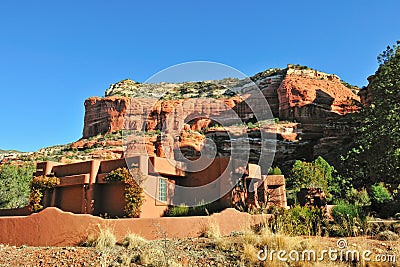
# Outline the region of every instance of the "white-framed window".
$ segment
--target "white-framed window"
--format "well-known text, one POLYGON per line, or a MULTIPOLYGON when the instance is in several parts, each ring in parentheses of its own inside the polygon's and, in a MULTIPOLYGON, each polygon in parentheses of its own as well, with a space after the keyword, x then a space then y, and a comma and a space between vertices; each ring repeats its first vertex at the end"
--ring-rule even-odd
POLYGON ((161 201, 166 202, 167 200, 167 179, 162 177, 159 177, 158 184, 158 200, 161 201))

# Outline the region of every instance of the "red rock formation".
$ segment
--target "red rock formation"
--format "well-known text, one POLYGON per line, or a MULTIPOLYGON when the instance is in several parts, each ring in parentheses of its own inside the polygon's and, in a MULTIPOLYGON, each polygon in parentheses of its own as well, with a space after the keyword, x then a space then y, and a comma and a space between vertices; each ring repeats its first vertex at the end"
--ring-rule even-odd
POLYGON ((105 98, 91 97, 85 101, 85 116, 84 123, 83 138, 87 138, 99 134, 104 134, 114 132, 123 129, 124 125, 127 129, 142 131, 145 124, 145 131, 152 132, 164 127, 171 131, 180 131, 186 123, 190 124, 191 129, 198 130, 208 127, 213 120, 209 118, 214 118, 217 123, 222 124, 228 120, 232 120, 229 115, 225 115, 224 112, 229 111, 238 103, 243 100, 239 97, 218 100, 201 98, 203 99, 175 100, 157 101, 153 99, 146 99, 110 96, 105 98))
POLYGON ((342 115, 356 110, 357 108, 352 101, 359 101, 359 97, 353 93, 350 89, 345 86, 337 79, 322 79, 312 78, 305 76, 290 74, 285 77, 277 91, 279 100, 279 119, 295 120, 306 123, 311 123, 326 122, 326 119, 337 114, 342 115))
MULTIPOLYGON (((314 70, 292 66, 272 76, 261 77, 255 81, 264 96, 270 103, 273 114, 281 120, 288 120, 300 122, 298 126, 288 126, 284 129, 275 129, 278 140, 285 141, 277 144, 276 160, 281 162, 299 158, 311 159, 317 155, 325 155, 340 146, 345 137, 338 129, 332 130, 328 137, 325 132, 330 118, 358 110, 353 101, 360 101, 359 97, 343 84, 337 76, 323 73, 314 70)), ((232 117, 232 109, 245 121, 251 121, 253 110, 245 103, 258 100, 252 99, 245 102, 246 94, 225 99, 206 99, 202 98, 158 101, 150 98, 134 98, 110 96, 104 98, 94 97, 85 100, 85 123, 83 133, 84 138, 117 131, 123 128, 149 132, 162 130, 175 140, 173 150, 180 149, 186 155, 196 157, 202 148, 202 143, 201 139, 191 140, 185 132, 202 130, 217 123, 223 125, 236 124, 232 117)), ((146 136, 129 144, 128 151, 148 153, 150 155, 164 156, 171 152, 166 140, 161 140, 156 136, 146 136)), ((217 144, 219 155, 229 154, 229 149, 224 150, 224 146, 230 143, 217 144)), ((95 144, 76 144, 77 148, 87 148, 95 144)), ((252 154, 252 159, 256 160, 258 156, 252 154)), ((251 107, 259 108, 256 104, 251 107)))
POLYGON ((372 83, 375 77, 375 75, 372 75, 368 77, 368 80, 369 84, 368 86, 361 89, 360 90, 358 93, 359 97, 360 97, 360 101, 363 106, 369 107, 373 102, 373 97, 369 88, 369 85, 372 83))
POLYGON ((128 107, 130 103, 130 98, 127 97, 112 96, 104 98, 94 97, 89 98, 84 102, 85 108, 85 113, 83 134, 83 138, 87 138, 99 134, 104 134, 122 129, 124 121, 124 116, 128 107))

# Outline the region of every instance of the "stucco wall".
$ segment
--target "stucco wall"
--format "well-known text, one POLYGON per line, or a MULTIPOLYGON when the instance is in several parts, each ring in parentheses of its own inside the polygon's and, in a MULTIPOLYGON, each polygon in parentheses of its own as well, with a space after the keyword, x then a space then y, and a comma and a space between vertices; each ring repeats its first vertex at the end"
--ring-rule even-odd
POLYGON ((84 214, 74 214, 69 212, 65 212, 53 207, 49 207, 39 213, 26 216, 0 217, 0 243, 5 244, 19 246, 23 245, 36 246, 70 246, 77 245, 86 240, 89 234, 97 234, 100 228, 110 228, 120 242, 127 233, 136 233, 148 239, 159 239, 163 237, 161 233, 165 231, 167 238, 197 237, 203 234, 210 224, 218 224, 222 234, 227 235, 234 231, 241 231, 252 225, 254 225, 264 222, 270 218, 268 215, 251 215, 247 213, 243 213, 233 209, 227 209, 219 213, 208 216, 202 216, 165 218, 144 218, 122 219, 104 219, 95 216, 84 214))

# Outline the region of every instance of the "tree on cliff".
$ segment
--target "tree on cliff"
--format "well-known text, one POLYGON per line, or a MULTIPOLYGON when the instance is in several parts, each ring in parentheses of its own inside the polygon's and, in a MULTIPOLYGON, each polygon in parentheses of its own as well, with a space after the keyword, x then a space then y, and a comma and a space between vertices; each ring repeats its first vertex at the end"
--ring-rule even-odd
POLYGON ((353 182, 356 187, 368 187, 378 182, 400 183, 400 51, 399 42, 392 47, 388 47, 386 51, 379 55, 378 59, 380 66, 372 78, 367 88, 373 99, 372 104, 368 107, 364 107, 362 111, 355 115, 360 121, 360 127, 358 130, 354 146, 344 158, 344 160, 347 172, 346 176, 352 178, 353 182))

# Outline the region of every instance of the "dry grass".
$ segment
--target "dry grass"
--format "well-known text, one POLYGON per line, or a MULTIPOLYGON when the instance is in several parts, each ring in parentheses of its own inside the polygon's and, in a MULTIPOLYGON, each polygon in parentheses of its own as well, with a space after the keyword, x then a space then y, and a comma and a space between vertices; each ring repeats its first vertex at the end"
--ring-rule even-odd
POLYGON ((216 222, 210 222, 204 234, 205 237, 209 238, 216 239, 221 237, 221 234, 219 226, 216 222))
MULTIPOLYGON (((324 237, 312 236, 308 237, 304 236, 293 237, 288 235, 272 233, 268 227, 262 227, 256 231, 246 230, 234 237, 224 237, 220 236, 212 239, 217 249, 223 251, 228 251, 233 254, 237 255, 240 259, 241 266, 296 266, 300 267, 323 266, 334 266, 338 267, 351 266, 399 266, 392 262, 390 265, 376 265, 366 262, 358 262, 354 263, 337 260, 335 261, 330 261, 327 255, 322 262, 317 259, 322 255, 322 251, 330 248, 337 249, 336 239, 324 237), (284 250, 288 253, 293 250, 300 252, 311 250, 315 251, 316 261, 310 260, 306 260, 292 261, 289 259, 285 262, 278 260, 277 251, 284 250), (275 249, 275 253, 271 260, 269 257, 263 261, 257 258, 260 249, 265 249, 269 252, 275 249)), ((366 238, 357 244, 350 243, 350 238, 348 241, 349 250, 358 250, 361 254, 363 250, 370 250, 373 252, 372 257, 379 253, 391 253, 385 248, 376 249, 376 243, 370 239, 366 238)), ((392 254, 398 255, 399 251, 391 247, 392 254)))
POLYGON ((117 241, 114 235, 112 230, 108 228, 100 228, 98 234, 96 235, 93 234, 88 236, 86 243, 89 246, 91 246, 101 250, 103 250, 107 248, 111 248, 115 246, 117 241))
POLYGON ((182 265, 174 260, 172 259, 166 259, 165 256, 164 251, 160 248, 153 247, 149 247, 149 248, 143 250, 141 254, 140 255, 140 264, 145 265, 149 265, 155 267, 162 267, 166 266, 173 267, 181 267, 182 265))
POLYGON ((255 263, 259 262, 258 257, 257 259, 257 254, 259 250, 252 244, 244 243, 243 245, 241 257, 242 262, 247 266, 254 266, 255 263))
POLYGON ((129 234, 125 236, 122 242, 122 245, 127 248, 130 249, 139 249, 146 245, 148 242, 147 240, 140 236, 136 234, 129 234))
POLYGON ((155 248, 147 248, 141 253, 140 258, 140 264, 148 265, 151 264, 154 266, 165 266, 165 259, 164 252, 161 250, 163 249, 155 248))

